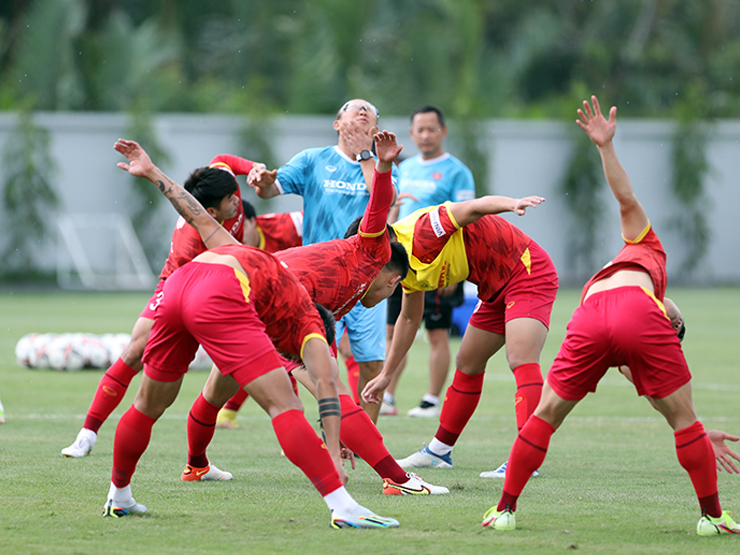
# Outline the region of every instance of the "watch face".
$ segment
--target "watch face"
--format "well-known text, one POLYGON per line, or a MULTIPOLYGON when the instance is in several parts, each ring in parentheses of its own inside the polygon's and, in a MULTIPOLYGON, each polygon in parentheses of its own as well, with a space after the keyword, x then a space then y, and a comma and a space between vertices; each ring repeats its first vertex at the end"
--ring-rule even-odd
POLYGON ((367 150, 364 150, 360 152, 358 156, 358 160, 362 160, 362 161, 370 159, 372 156, 371 152, 367 150))

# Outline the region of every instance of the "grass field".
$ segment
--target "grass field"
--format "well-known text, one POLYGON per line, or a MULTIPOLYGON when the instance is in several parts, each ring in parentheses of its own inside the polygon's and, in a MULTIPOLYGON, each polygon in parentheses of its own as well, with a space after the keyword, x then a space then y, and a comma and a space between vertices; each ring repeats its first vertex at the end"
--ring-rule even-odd
MULTIPOLYGON (((451 495, 429 498, 382 496, 380 479, 362 461, 350 475, 349 490, 361 504, 402 521, 399 529, 382 531, 330 530, 328 509, 304 476, 282 456, 267 417, 250 401, 242 410, 239 430, 218 430, 209 453, 216 465, 235 474, 230 483, 182 483, 179 476, 186 459, 185 417, 207 375, 202 371, 187 375, 179 398, 155 427, 151 444, 140 463, 133 481, 134 497, 149 508, 148 515, 117 520, 99 517, 109 486, 115 423, 134 398, 132 390, 102 430, 92 455, 80 460, 62 459, 59 450, 74 441, 100 376, 96 370, 67 373, 24 369, 14 362, 14 345, 19 338, 28 332, 128 332, 149 295, 4 291, 0 293, 0 392, 8 422, 0 427, 0 553, 70 554, 341 553, 425 554, 510 553, 549 554, 576 550, 585 553, 733 553, 740 548, 737 537, 700 538, 694 533, 699 511, 688 477, 676 461, 671 430, 619 374, 610 370, 596 393, 582 402, 554 437, 539 478, 532 480, 521 497, 517 514, 519 530, 500 533, 479 526, 483 513, 498 500, 502 482, 478 478, 479 471, 493 469, 506 459, 516 432, 512 400, 515 385, 501 353, 489 363, 481 404, 453 453, 454 469, 421 471, 427 481, 450 487, 451 495)), ((740 289, 677 290, 671 293, 682 308, 688 328, 684 346, 694 378, 694 401, 705 426, 740 433, 738 365, 740 289)), ((403 458, 433 438, 436 421, 382 416, 379 427, 392 454, 403 458)), ((400 414, 416 405, 426 386, 427 345, 418 339, 398 393, 400 414)), ((547 369, 563 336, 566 323, 578 300, 578 291, 561 291, 543 358, 543 368, 547 369)), ((723 507, 740 512, 740 476, 718 475, 723 507)), ((302 394, 310 422, 317 420, 316 402, 302 394)))

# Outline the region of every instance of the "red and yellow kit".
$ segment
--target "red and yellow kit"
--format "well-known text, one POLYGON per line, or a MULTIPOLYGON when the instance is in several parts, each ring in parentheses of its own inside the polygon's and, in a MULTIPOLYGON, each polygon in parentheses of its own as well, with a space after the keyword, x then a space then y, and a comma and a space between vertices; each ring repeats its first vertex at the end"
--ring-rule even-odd
MULTIPOLYGON (((201 253, 207 250, 198 232, 181 217, 177 221, 172 237, 170 253, 160 274, 159 279, 165 279, 178 268, 191 260, 201 253)), ((254 162, 232 155, 220 154, 211 160, 209 167, 216 167, 235 175, 246 175, 251 169, 254 162)), ((244 215, 239 187, 235 193, 239 198, 236 217, 221 222, 223 226, 239 243, 243 243, 244 223, 244 215)))
POLYGON ((303 212, 296 211, 287 213, 274 213, 259 215, 256 218, 257 229, 260 237, 260 241, 259 248, 269 253, 273 253, 302 245, 303 217, 303 212))
POLYGON ((431 291, 466 279, 478 286, 478 297, 484 301, 490 299, 505 286, 517 265, 521 262, 528 264, 528 246, 532 240, 527 235, 504 219, 494 215, 485 216, 477 221, 462 228, 456 222, 449 209, 451 202, 447 202, 442 205, 421 209, 393 225, 399 240, 406 248, 410 256, 410 272, 402 283, 405 291, 431 291))
POLYGON ((689 382, 691 376, 676 333, 671 325, 662 302, 666 287, 666 253, 652 228, 649 224, 635 241, 628 241, 616 258, 595 275, 586 285, 583 291, 584 296, 592 284, 608 277, 620 270, 638 270, 648 273, 653 281, 655 292, 639 286, 625 286, 593 293, 576 309, 568 325, 568 331, 547 378, 550 385, 559 396, 568 400, 580 400, 589 392, 595 391, 599 381, 610 367, 625 365, 630 368, 635 386, 639 395, 663 398, 689 382))
POLYGON ((306 340, 311 336, 326 337, 323 322, 307 292, 292 273, 285 268, 275 257, 256 248, 239 245, 225 245, 211 250, 212 252, 234 256, 239 262, 248 274, 249 299, 254 305, 260 320, 264 323, 266 332, 277 349, 282 352, 300 356, 306 340))
POLYGON ((632 241, 625 240, 625 245, 620 251, 617 256, 589 280, 583 288, 581 301, 592 284, 606 278, 621 270, 636 270, 643 271, 650 275, 654 286, 654 295, 658 300, 663 301, 665 294, 667 281, 666 268, 667 256, 661 243, 650 224, 648 224, 639 237, 632 241))

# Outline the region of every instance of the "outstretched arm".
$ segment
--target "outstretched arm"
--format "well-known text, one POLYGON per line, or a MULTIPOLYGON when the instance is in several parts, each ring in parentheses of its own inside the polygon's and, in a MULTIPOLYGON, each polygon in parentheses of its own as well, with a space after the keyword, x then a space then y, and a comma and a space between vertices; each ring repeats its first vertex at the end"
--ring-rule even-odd
POLYGON ((413 343, 423 315, 424 307, 424 291, 416 291, 408 294, 403 293, 401 311, 396 322, 391 345, 382 371, 377 377, 368 382, 362 392, 362 397, 365 402, 372 403, 380 403, 383 398, 383 394, 394 376, 398 371, 403 360, 413 343))
POLYGON ((392 184, 391 177, 392 163, 404 146, 397 144, 395 134, 387 131, 383 131, 374 135, 375 144, 378 157, 373 174, 373 186, 370 192, 370 198, 366 207, 360 227, 360 231, 365 234, 376 236, 385 230, 389 211, 394 201, 395 191, 392 184))
POLYGON ((601 157, 605 176, 615 198, 619 204, 622 234, 625 240, 631 241, 637 239, 647 226, 649 221, 645 212, 635 195, 628 176, 618 159, 613 144, 613 139, 616 129, 616 118, 617 108, 613 106, 610 110, 608 120, 603 117, 596 96, 592 96, 593 110, 587 100, 583 102, 584 110, 578 109, 579 118, 576 122, 596 145, 601 157))
POLYGON ((461 227, 475 222, 485 215, 497 214, 507 212, 513 212, 520 216, 525 215, 527 207, 534 207, 545 201, 545 198, 537 196, 531 196, 518 199, 501 196, 488 195, 477 199, 455 203, 449 208, 455 220, 461 227))
POLYGON ((136 177, 142 177, 147 179, 159 188, 159 189, 183 218, 199 232, 206 247, 210 249, 226 244, 238 244, 236 240, 211 216, 189 192, 171 179, 152 163, 148 155, 138 143, 119 138, 113 148, 130 160, 128 164, 120 162, 116 165, 136 177))

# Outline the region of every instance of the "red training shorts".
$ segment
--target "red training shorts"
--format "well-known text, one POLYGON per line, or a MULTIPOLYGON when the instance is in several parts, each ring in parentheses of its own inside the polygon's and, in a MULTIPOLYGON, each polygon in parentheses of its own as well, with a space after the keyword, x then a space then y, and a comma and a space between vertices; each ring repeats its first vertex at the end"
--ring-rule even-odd
POLYGON ((162 293, 165 281, 164 279, 160 280, 152 296, 147 303, 145 307, 140 314, 139 318, 144 318, 154 320, 156 312, 162 297, 163 293, 162 293))
POLYGON ((187 370, 196 353, 200 343, 224 376, 231 375, 242 387, 258 377, 283 366, 252 303, 247 300, 248 288, 243 288, 248 282, 247 277, 227 265, 191 262, 178 269, 166 280, 160 304, 156 311, 153 328, 143 356, 145 374, 156 381, 172 382, 179 379, 187 370))
POLYGON ((519 318, 531 318, 540 321, 549 329, 550 318, 553 304, 556 298, 558 286, 558 278, 556 270, 547 252, 532 240, 528 247, 530 258, 529 268, 521 259, 505 286, 488 301, 479 301, 468 324, 491 333, 505 335, 505 324, 511 320, 519 318))
POLYGON ((567 327, 567 333, 559 352, 547 376, 548 383, 559 396, 570 401, 580 400, 589 392, 594 392, 599 381, 610 367, 626 365, 630 368, 638 394, 662 399, 689 382, 691 377, 678 337, 664 311, 663 306, 649 291, 637 286, 629 286, 595 293, 576 309, 567 327))

